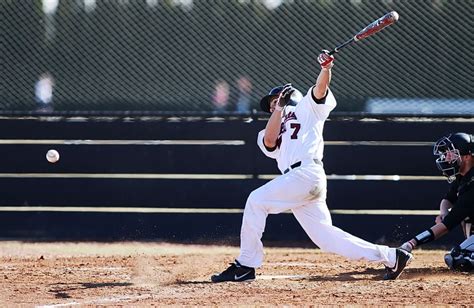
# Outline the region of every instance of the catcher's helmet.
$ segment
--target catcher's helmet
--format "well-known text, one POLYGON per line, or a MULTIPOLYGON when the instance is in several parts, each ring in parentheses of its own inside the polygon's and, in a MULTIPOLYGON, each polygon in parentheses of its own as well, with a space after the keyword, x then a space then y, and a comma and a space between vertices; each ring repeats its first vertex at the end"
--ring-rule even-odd
MULTIPOLYGON (((280 85, 271 89, 269 93, 260 100, 260 104, 261 110, 265 112, 270 113, 270 102, 272 98, 278 96, 285 86, 284 85, 280 85)), ((303 96, 301 92, 296 89, 295 90, 291 97, 291 101, 290 101, 289 105, 295 105, 301 100, 303 96)))
POLYGON ((452 182, 459 173, 460 166, 459 165, 461 155, 474 155, 474 136, 464 133, 455 133, 443 137, 436 142, 433 149, 433 154, 439 156, 436 160, 436 164, 439 170, 448 178, 448 182, 452 182))

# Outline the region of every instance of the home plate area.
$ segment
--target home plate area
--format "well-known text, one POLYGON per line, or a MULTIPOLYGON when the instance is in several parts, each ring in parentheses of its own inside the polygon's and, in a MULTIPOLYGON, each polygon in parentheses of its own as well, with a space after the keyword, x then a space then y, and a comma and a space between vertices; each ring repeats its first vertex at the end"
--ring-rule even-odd
POLYGON ((450 271, 443 262, 444 250, 416 250, 414 260, 396 281, 382 281, 384 270, 383 265, 357 261, 350 261, 336 255, 325 253, 316 248, 266 248, 265 264, 257 270, 257 276, 254 281, 239 283, 210 283, 210 276, 225 269, 238 253, 238 246, 188 245, 152 242, 94 243, 42 243, 3 241, 0 245, 1 288, 0 301, 1 306, 18 305, 41 307, 56 307, 94 305, 108 306, 173 305, 306 305, 314 304, 349 305, 412 305, 417 304, 472 305, 472 294, 473 275, 450 271))

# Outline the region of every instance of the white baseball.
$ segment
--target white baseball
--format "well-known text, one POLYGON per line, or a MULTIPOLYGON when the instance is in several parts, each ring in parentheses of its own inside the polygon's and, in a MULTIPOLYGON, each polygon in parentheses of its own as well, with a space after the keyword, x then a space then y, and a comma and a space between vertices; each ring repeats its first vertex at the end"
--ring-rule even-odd
POLYGON ((57 150, 52 149, 48 151, 46 155, 46 159, 51 163, 54 163, 58 161, 60 157, 60 156, 57 150))

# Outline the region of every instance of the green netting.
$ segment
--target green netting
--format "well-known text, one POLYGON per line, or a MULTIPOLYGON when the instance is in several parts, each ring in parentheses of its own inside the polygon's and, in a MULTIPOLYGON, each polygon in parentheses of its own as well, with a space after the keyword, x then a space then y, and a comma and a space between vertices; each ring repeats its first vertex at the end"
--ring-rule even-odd
POLYGON ((337 55, 332 88, 339 101, 338 111, 365 111, 382 112, 399 109, 409 112, 420 100, 426 105, 417 112, 453 113, 457 112, 474 114, 474 0, 223 0, 0 0, 2 32, 2 66, 0 110, 33 110, 41 105, 35 97, 35 84, 43 78, 43 100, 48 100, 48 76, 53 83, 52 107, 56 110, 79 110, 228 111, 257 109, 259 97, 275 85, 291 82, 303 92, 313 83, 319 71, 316 58, 321 48, 330 49, 350 38, 356 31, 389 11, 396 10, 400 15, 400 22, 376 35, 347 48, 337 55))

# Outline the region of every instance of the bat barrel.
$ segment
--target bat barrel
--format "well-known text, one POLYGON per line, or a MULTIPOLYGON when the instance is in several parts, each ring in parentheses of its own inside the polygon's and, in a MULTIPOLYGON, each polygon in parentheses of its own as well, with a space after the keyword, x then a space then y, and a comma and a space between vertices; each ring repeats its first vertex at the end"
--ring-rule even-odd
POLYGON ((354 37, 355 41, 361 40, 374 34, 380 31, 386 27, 391 25, 396 22, 399 18, 399 14, 395 11, 386 14, 380 18, 373 22, 363 29, 357 33, 354 37))
POLYGON ((336 53, 341 49, 354 42, 356 42, 372 35, 378 32, 384 28, 394 23, 399 20, 399 15, 395 10, 386 14, 373 22, 360 31, 353 37, 347 41, 338 46, 328 53, 332 55, 336 53))

